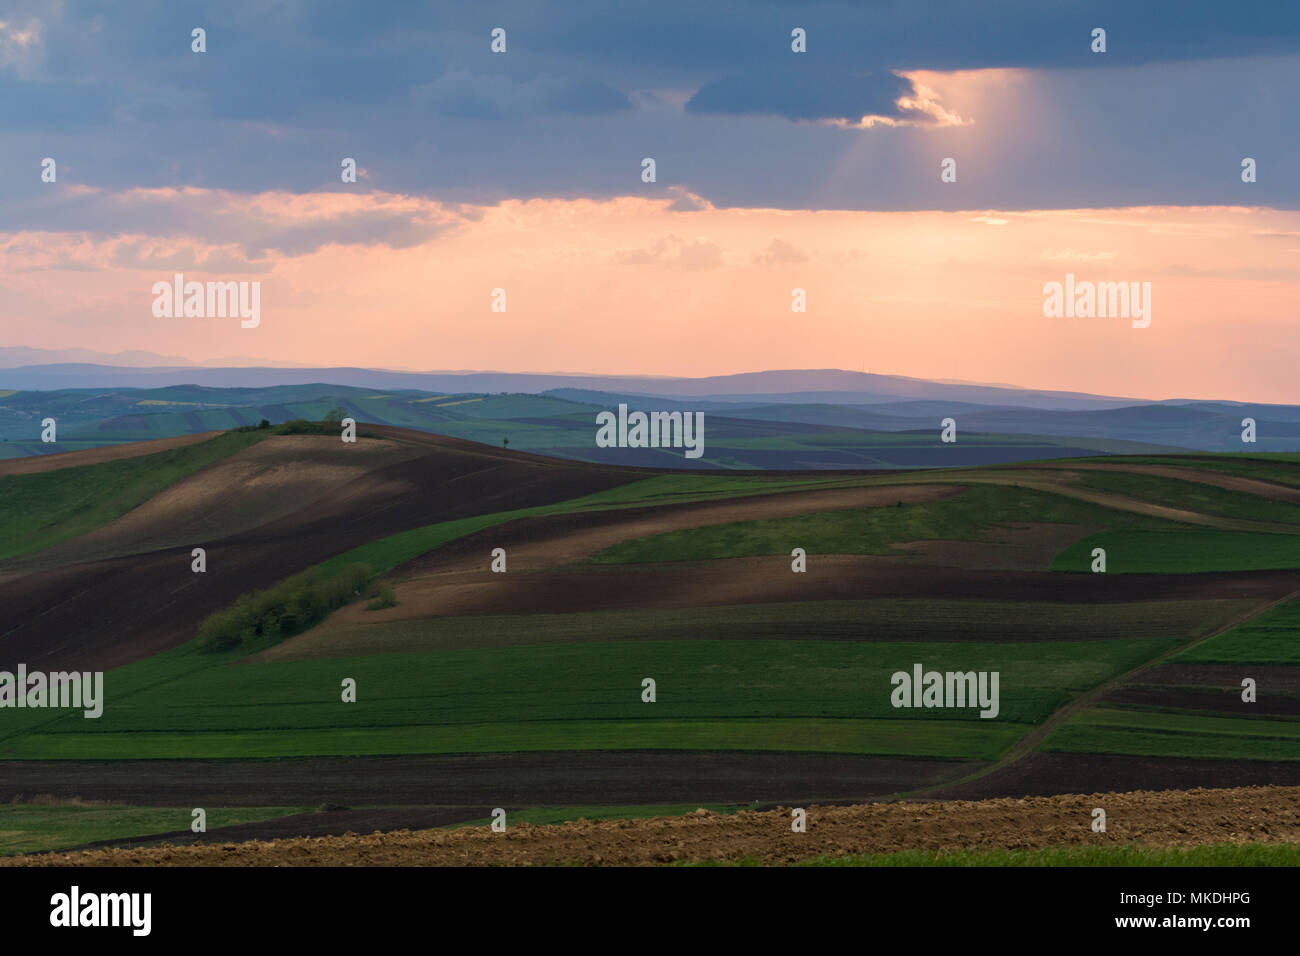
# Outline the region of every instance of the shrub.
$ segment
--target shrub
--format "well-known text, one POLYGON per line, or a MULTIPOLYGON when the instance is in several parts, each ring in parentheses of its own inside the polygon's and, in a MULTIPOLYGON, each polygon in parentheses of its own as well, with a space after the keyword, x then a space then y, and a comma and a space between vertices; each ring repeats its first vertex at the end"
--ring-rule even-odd
POLYGON ((304 419, 296 419, 285 422, 281 427, 283 434, 289 435, 306 434, 326 434, 326 429, 324 424, 319 422, 311 422, 304 419))
MULTIPOLYGON (((338 437, 340 423, 336 421, 323 421, 315 422, 302 419, 296 419, 285 422, 278 427, 280 434, 291 435, 326 435, 338 437)), ((382 438, 382 436, 370 431, 362 429, 359 424, 356 434, 360 438, 382 438)))
POLYGON ((355 563, 328 578, 317 569, 311 569, 278 582, 270 588, 242 595, 228 607, 211 614, 200 623, 197 633, 197 648, 205 652, 227 651, 259 641, 272 641, 293 636, 314 626, 333 610, 359 597, 373 576, 369 565, 355 563))
POLYGON ((366 610, 378 610, 396 606, 397 603, 394 592, 391 587, 385 585, 378 588, 374 597, 367 605, 366 610))

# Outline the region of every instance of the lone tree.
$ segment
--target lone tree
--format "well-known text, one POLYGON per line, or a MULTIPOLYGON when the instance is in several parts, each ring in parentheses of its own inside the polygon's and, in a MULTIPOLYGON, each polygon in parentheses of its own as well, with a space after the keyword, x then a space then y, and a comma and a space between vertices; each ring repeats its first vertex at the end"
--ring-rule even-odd
POLYGON ((508 438, 504 437, 503 438, 503 447, 507 447, 508 449, 508 445, 509 443, 508 438))
POLYGON ((327 413, 324 419, 325 422, 333 424, 339 424, 346 415, 346 410, 342 407, 336 406, 327 413))

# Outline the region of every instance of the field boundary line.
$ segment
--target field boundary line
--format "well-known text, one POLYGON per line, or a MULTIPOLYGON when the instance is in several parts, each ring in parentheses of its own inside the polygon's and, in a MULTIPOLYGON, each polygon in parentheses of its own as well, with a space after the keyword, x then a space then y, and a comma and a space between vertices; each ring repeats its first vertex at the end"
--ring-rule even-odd
POLYGON ((1018 741, 1006 755, 989 765, 968 775, 938 784, 890 795, 881 799, 886 801, 918 799, 929 793, 981 779, 1015 763, 1030 753, 1058 727, 1079 711, 1094 704, 1110 691, 1171 658, 1232 630, 1282 605, 1300 597, 1300 587, 1284 596, 1238 615, 1216 630, 1185 644, 1181 643, 1102 683, 1071 701, 1044 720, 1042 724, 1018 741))

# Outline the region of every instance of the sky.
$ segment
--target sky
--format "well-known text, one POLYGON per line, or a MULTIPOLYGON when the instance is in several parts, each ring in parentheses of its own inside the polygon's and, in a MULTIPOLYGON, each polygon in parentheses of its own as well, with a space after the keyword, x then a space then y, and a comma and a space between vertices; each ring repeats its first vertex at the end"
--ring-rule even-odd
POLYGON ((397 3, 85 3, 2 0, 0 29, 0 346, 150 351, 202 360, 234 354, 320 365, 698 376, 782 368, 834 368, 1122 395, 1300 403, 1295 365, 1300 249, 1300 3, 916 2, 397 3), (154 286, 180 272, 189 282, 259 282, 261 315, 255 328, 225 316, 156 316, 154 286), (1046 285, 1073 282, 1149 284, 1150 324, 1137 328, 1128 316, 1044 315, 1046 285), (347 157, 358 167, 355 183, 340 178, 347 157))

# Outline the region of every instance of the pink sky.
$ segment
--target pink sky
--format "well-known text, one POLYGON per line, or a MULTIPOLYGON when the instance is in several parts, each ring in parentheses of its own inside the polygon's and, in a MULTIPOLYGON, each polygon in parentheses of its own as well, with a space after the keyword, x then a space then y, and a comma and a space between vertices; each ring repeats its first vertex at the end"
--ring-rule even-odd
POLYGON ((1295 371, 1300 213, 1265 209, 1177 207, 1036 212, 854 212, 715 209, 681 192, 675 202, 645 199, 512 201, 485 207, 452 206, 380 192, 253 196, 188 188, 111 195, 85 190, 88 199, 137 207, 146 200, 228 228, 230 235, 295 230, 305 237, 302 255, 270 254, 250 267, 238 244, 127 233, 110 237, 54 232, 0 233, 0 285, 6 301, 5 345, 102 350, 144 349, 200 360, 234 354, 322 365, 699 376, 779 368, 834 368, 1154 398, 1188 397, 1300 403, 1295 371), (179 270, 190 280, 261 280, 262 321, 254 330, 227 319, 155 319, 151 286, 179 270), (1151 327, 1137 330, 1125 319, 1048 319, 1042 313, 1044 282, 1062 281, 1068 271, 1080 280, 1152 283, 1151 327), (423 229, 398 249, 353 237, 350 245, 319 245, 343 225, 368 214, 409 219, 423 229), (791 312, 793 287, 807 290, 808 313, 791 312), (490 311, 492 289, 506 289, 507 312, 490 311))

